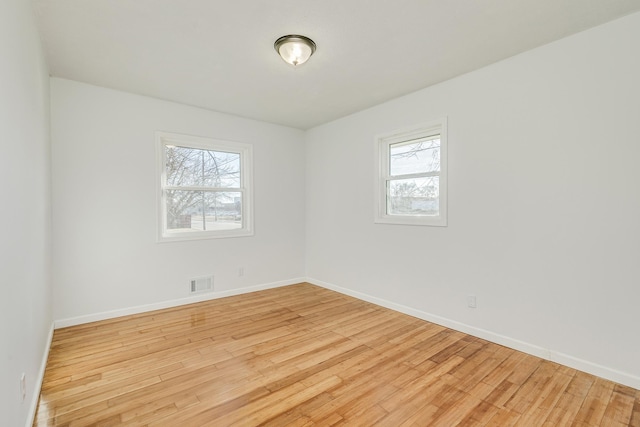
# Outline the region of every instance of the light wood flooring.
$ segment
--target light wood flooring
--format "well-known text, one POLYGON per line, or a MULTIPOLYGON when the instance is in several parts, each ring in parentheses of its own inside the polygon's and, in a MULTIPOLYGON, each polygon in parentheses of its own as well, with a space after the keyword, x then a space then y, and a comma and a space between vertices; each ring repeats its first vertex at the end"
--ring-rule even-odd
POLYGON ((221 426, 420 426, 640 426, 640 391, 624 386, 390 310, 308 284, 302 284, 56 330, 53 339, 36 418, 35 426, 176 426, 180 427, 221 426))

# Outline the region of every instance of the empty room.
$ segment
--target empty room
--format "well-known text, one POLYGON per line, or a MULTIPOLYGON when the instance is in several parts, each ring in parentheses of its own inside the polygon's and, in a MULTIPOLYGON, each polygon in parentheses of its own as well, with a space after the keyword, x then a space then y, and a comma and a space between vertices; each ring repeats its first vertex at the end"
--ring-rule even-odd
POLYGON ((338 1, 0 0, 0 178, 3 183, 0 250, 0 426, 547 426, 640 426, 640 148, 640 0, 467 0, 338 1))

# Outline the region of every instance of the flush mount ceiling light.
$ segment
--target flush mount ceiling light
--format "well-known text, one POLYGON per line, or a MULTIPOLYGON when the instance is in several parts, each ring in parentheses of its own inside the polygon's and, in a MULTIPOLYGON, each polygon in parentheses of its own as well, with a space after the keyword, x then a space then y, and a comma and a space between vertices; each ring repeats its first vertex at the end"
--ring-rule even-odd
POLYGON ((310 38, 299 35, 287 35, 281 37, 274 42, 274 47, 284 61, 294 66, 294 67, 302 64, 306 62, 316 50, 316 44, 310 38))

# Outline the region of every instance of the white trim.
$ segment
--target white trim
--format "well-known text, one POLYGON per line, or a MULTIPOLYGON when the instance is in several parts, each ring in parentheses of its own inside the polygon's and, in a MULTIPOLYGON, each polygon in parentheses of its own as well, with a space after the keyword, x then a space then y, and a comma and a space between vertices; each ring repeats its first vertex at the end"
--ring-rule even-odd
POLYGON ((640 390, 640 377, 552 350, 459 322, 386 300, 319 280, 307 277, 306 282, 393 310, 452 329, 483 339, 547 360, 551 361, 591 374, 640 390))
POLYGON ((374 194, 374 223, 383 224, 437 226, 447 227, 448 187, 448 166, 448 143, 447 116, 420 125, 394 131, 390 133, 375 136, 375 172, 376 176, 374 194), (388 215, 387 210, 387 180, 411 178, 417 176, 438 176, 440 192, 439 197, 439 211, 437 216, 415 215, 388 215), (440 135, 440 170, 437 174, 427 173, 391 176, 389 170, 389 147, 394 144, 412 141, 418 139, 429 138, 435 135, 440 135))
POLYGON ((237 295, 275 288, 297 284, 305 281, 305 277, 292 279, 241 288, 215 292, 211 292, 201 295, 171 300, 155 303, 113 310, 70 318, 55 320, 55 329, 78 325, 103 320, 168 308, 237 295))
POLYGON ((254 236, 253 197, 253 146, 246 143, 159 131, 155 131, 156 159, 156 203, 157 209, 156 224, 157 229, 156 242, 161 243, 180 241, 254 236), (237 229, 197 231, 166 231, 166 207, 164 201, 164 190, 177 188, 188 190, 199 190, 204 188, 208 191, 216 191, 237 192, 242 194, 242 227, 237 229), (213 187, 180 187, 166 186, 165 163, 165 152, 164 147, 168 145, 184 146, 201 149, 235 153, 240 155, 240 173, 241 177, 240 187, 221 188, 213 187))
POLYGON ((42 358, 38 375, 34 384, 30 405, 25 426, 30 427, 33 425, 39 401, 39 399, 46 369, 46 367, 54 333, 54 322, 51 322, 51 324, 47 340, 45 350, 42 358))

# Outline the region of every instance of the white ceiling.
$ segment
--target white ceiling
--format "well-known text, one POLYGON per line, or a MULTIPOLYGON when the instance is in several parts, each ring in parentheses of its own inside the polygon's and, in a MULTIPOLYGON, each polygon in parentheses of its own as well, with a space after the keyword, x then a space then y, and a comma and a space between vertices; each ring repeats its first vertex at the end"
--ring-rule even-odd
POLYGON ((640 10, 640 0, 225 0, 33 0, 51 75, 302 129, 306 129, 437 83, 566 36, 640 10), (309 62, 296 69, 281 61, 272 45, 278 37, 290 33, 306 35, 317 43, 318 49, 309 62))

